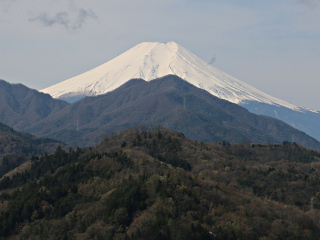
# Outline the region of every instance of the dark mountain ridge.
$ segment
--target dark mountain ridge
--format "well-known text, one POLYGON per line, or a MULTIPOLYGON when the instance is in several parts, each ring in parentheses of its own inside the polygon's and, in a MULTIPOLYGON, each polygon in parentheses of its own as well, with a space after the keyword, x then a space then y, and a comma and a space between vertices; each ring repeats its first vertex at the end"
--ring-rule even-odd
POLYGON ((70 105, 25 129, 38 136, 44 136, 54 138, 73 145, 88 146, 99 143, 102 136, 113 131, 118 132, 129 127, 144 124, 150 126, 161 125, 182 132, 192 139, 206 142, 227 140, 231 142, 248 141, 261 143, 290 141, 294 140, 309 148, 320 149, 320 143, 315 139, 279 120, 269 117, 256 115, 237 105, 218 98, 201 89, 197 88, 178 77, 173 75, 169 75, 149 82, 139 79, 133 79, 110 93, 94 97, 87 97, 70 105))
POLYGON ((61 100, 53 99, 49 94, 45 94, 29 88, 21 84, 11 84, 5 81, 0 79, 0 121, 20 131, 34 123, 51 115, 66 107, 69 103, 61 100))

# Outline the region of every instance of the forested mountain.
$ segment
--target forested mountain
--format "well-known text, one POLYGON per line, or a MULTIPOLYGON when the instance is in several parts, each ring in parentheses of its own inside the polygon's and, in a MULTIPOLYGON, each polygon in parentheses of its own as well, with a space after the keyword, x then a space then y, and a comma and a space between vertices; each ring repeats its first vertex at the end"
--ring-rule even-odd
POLYGON ((46 153, 53 153, 59 145, 66 147, 66 145, 56 140, 44 138, 37 138, 29 134, 25 133, 21 133, 13 130, 14 129, 5 125, 0 122, 0 178, 6 173, 12 169, 20 165, 34 155, 42 155, 46 153))
POLYGON ((320 149, 320 143, 307 135, 280 121, 266 116, 258 116, 250 113, 240 106, 218 98, 203 90, 198 88, 174 75, 169 75, 149 82, 139 79, 133 79, 122 86, 107 94, 94 97, 88 97, 73 104, 51 98, 48 94, 43 94, 19 84, 10 84, 4 81, 0 81, 0 120, 18 130, 30 133, 37 136, 53 138, 74 146, 89 146, 100 143, 102 137, 113 131, 118 132, 129 127, 143 124, 151 126, 161 125, 179 131, 184 132, 186 136, 196 140, 208 142, 225 140, 231 142, 248 141, 260 143, 291 141, 296 141, 309 148, 320 149))
POLYGON ((53 99, 50 95, 39 92, 37 90, 31 89, 21 84, 11 84, 3 80, 0 80, 0 121, 10 126, 19 131, 22 131, 28 126, 55 113, 70 104, 61 100, 53 99))
POLYGON ((267 116, 258 116, 235 104, 218 98, 203 90, 198 88, 174 75, 169 75, 149 82, 139 79, 133 79, 110 93, 93 97, 87 97, 36 123, 26 130, 36 135, 58 139, 72 145, 88 146, 99 143, 104 134, 125 129, 129 127, 143 124, 152 126, 161 125, 182 132, 192 139, 206 142, 227 140, 231 142, 248 141, 261 143, 290 141, 294 140, 309 148, 320 149, 320 143, 307 135, 283 122, 267 116))
POLYGON ((320 232, 320 163, 320 153, 306 149, 295 143, 284 142, 280 144, 257 145, 248 143, 231 144, 225 141, 208 144, 188 139, 181 133, 159 127, 151 128, 141 127, 127 130, 116 136, 107 136, 99 146, 66 152, 59 147, 54 154, 32 159, 32 166, 29 171, 16 174, 11 179, 7 177, 0 181, 0 236, 5 239, 239 239, 318 239, 320 232), (309 203, 313 197, 313 210, 309 203))

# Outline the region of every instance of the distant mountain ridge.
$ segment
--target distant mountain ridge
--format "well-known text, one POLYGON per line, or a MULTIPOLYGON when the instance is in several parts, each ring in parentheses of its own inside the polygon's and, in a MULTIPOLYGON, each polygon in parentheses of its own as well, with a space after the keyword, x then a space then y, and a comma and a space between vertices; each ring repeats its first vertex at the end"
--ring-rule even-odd
POLYGON ((5 81, 0 79, 0 121, 20 131, 22 131, 28 126, 57 112, 70 104, 61 100, 53 99, 49 94, 45 94, 29 88, 21 84, 11 84, 5 81))
POLYGON ((297 111, 281 106, 276 106, 268 104, 255 101, 245 101, 239 104, 239 105, 245 108, 251 112, 257 114, 270 116, 285 122, 294 127, 308 134, 309 135, 314 137, 319 140, 320 138, 320 116, 319 112, 315 111, 301 110, 303 111, 297 111))
POLYGON ((55 98, 63 99, 69 102, 74 102, 86 96, 94 96, 107 93, 119 87, 126 82, 134 78, 140 78, 149 81, 168 75, 174 75, 178 76, 199 88, 206 90, 211 94, 218 97, 240 105, 257 114, 262 114, 277 118, 295 127, 320 140, 320 112, 318 111, 295 105, 265 93, 212 66, 196 56, 185 48, 174 42, 163 43, 157 42, 144 42, 137 45, 113 59, 91 70, 44 89, 42 91, 49 94, 55 98))
POLYGON ((185 133, 187 137, 201 141, 220 141, 224 140, 235 142, 248 140, 261 143, 291 141, 293 136, 297 142, 310 148, 320 149, 319 142, 303 133, 280 121, 266 116, 258 116, 237 105, 218 98, 174 75, 170 75, 149 82, 139 79, 133 79, 115 90, 107 94, 82 99, 51 116, 31 126, 26 130, 40 136, 47 136, 58 139, 73 145, 89 146, 98 143, 102 136, 113 131, 119 131, 129 127, 143 124, 155 126, 160 125, 185 133))
POLYGON ((20 84, 11 84, 1 80, 0 90, 2 99, 0 109, 0 121, 6 120, 8 124, 18 130, 31 133, 37 136, 53 138, 74 146, 88 146, 99 143, 104 135, 113 131, 117 132, 132 126, 137 126, 143 124, 152 126, 160 125, 183 132, 190 138, 200 141, 224 141, 236 142, 250 140, 251 142, 264 143, 269 142, 296 141, 309 148, 320 149, 318 141, 282 122, 269 117, 257 116, 234 104, 218 98, 174 75, 169 75, 162 78, 148 82, 141 79, 133 79, 108 94, 82 99, 73 104, 54 99, 49 95, 28 88, 20 84))

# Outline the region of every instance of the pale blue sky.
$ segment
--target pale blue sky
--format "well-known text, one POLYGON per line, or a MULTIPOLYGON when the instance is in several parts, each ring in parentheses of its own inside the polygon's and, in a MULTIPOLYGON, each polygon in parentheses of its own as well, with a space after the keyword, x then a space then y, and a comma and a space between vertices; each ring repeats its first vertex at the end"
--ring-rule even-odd
POLYGON ((261 1, 243 0, 169 0, 156 1, 146 0, 111 0, 107 1, 99 0, 0 0, 0 78, 12 83, 19 82, 36 89, 42 89, 88 70, 105 62, 143 41, 174 41, 183 46, 207 62, 215 58, 214 66, 265 92, 295 104, 320 110, 319 84, 320 80, 320 0, 284 0, 280 1, 270 0, 261 1))

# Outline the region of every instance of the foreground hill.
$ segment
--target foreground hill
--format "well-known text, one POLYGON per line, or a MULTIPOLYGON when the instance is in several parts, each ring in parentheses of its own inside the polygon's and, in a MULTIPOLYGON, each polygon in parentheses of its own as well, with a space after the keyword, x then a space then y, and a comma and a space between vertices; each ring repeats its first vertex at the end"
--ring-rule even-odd
POLYGON ((58 146, 66 147, 66 145, 56 140, 43 138, 37 138, 31 135, 26 133, 22 133, 15 131, 11 128, 5 125, 0 122, 0 178, 6 173, 10 170, 18 166, 29 159, 33 155, 37 156, 42 155, 46 153, 53 153, 58 146))
POLYGON ((227 140, 231 142, 248 141, 261 143, 290 141, 294 140, 309 148, 320 149, 320 143, 302 132, 281 121, 265 116, 258 116, 237 105, 218 98, 203 90, 198 88, 174 75, 169 75, 149 82, 139 79, 133 79, 115 90, 105 95, 84 98, 26 129, 28 131, 38 136, 54 138, 72 145, 88 146, 99 143, 102 136, 113 131, 119 131, 129 127, 143 124, 152 126, 161 125, 182 132, 192 139, 206 142, 227 140))
POLYGON ((33 159, 31 170, 0 181, 0 237, 8 239, 240 239, 318 239, 320 232, 319 190, 320 168, 320 153, 308 150, 294 143, 285 142, 281 145, 271 144, 266 145, 232 144, 225 142, 206 144, 185 138, 183 134, 158 127, 150 129, 142 127, 127 130, 118 136, 108 137, 98 146, 66 152, 59 147, 54 154, 33 159), (314 197, 314 209, 310 212, 310 200, 314 197))
POLYGON ((23 131, 26 127, 38 121, 47 117, 56 112, 69 105, 67 102, 60 100, 53 99, 50 95, 38 92, 37 90, 31 89, 21 84, 11 84, 5 81, 0 79, 0 121, 3 123, 15 128, 19 131, 23 131))

